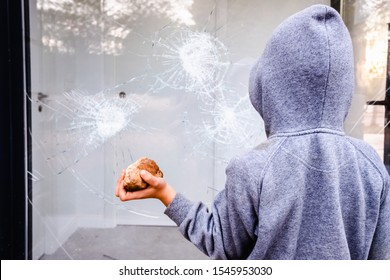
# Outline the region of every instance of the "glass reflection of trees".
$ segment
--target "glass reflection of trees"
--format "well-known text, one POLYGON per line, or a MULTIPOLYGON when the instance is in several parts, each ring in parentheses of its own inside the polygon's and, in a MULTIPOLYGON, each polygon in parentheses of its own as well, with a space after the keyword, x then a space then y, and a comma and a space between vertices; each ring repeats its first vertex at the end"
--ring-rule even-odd
POLYGON ((42 25, 42 43, 48 50, 63 53, 72 53, 76 50, 74 38, 80 38, 84 44, 89 53, 118 55, 123 51, 124 47, 123 41, 129 35, 139 19, 143 17, 154 16, 167 19, 171 22, 181 25, 185 25, 190 26, 195 24, 190 9, 193 4, 193 0, 139 0, 135 1, 121 0, 103 0, 99 1, 91 0, 37 0, 37 9, 40 13, 42 25))

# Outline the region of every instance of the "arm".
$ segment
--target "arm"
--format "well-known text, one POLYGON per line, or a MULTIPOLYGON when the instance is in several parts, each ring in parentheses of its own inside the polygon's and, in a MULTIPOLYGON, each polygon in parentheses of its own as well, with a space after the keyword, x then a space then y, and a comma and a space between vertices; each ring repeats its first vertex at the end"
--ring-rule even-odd
POLYGON ((218 194, 211 206, 211 211, 201 202, 195 203, 190 201, 180 194, 176 194, 173 188, 162 178, 155 177, 147 172, 142 172, 141 175, 145 181, 151 185, 148 189, 135 192, 127 192, 123 187, 123 183, 124 173, 119 177, 116 189, 116 195, 123 201, 146 198, 156 198, 161 200, 167 207, 165 214, 169 216, 179 227, 181 233, 204 253, 214 259, 243 259, 248 257, 255 243, 257 238, 256 234, 258 217, 257 213, 258 205, 258 183, 253 178, 243 162, 232 161, 227 168, 227 179, 225 189, 218 194))
POLYGON ((381 203, 379 211, 379 215, 375 232, 371 246, 369 255, 369 259, 390 259, 390 178, 387 174, 387 181, 382 192, 381 203))
POLYGON ((253 205, 250 205, 248 198, 244 195, 240 198, 236 199, 236 203, 231 203, 230 191, 226 189, 218 194, 210 207, 211 212, 207 206, 200 202, 196 203, 191 202, 179 193, 168 207, 165 212, 178 226, 183 236, 189 240, 204 253, 213 259, 246 259, 251 252, 257 239, 256 231, 257 229, 257 216, 255 213, 253 205))

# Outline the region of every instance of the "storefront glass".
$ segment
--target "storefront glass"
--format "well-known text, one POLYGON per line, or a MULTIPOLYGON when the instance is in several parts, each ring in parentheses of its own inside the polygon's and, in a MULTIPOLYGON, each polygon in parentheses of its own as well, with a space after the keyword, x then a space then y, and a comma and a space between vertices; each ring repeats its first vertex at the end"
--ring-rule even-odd
MULTIPOLYGON (((274 28, 288 16, 313 4, 337 5, 350 31, 355 50, 356 88, 351 112, 346 123, 346 134, 369 141, 383 158, 385 146, 384 136, 389 119, 385 117, 385 106, 374 106, 377 102, 386 100, 386 80, 389 76, 388 49, 389 1, 325 1, 303 0, 296 1, 168 0, 149 1, 89 0, 30 0, 31 95, 32 124, 29 130, 32 140, 30 155, 32 167, 28 174, 32 184, 32 194, 29 198, 32 211, 33 258, 59 258, 74 259, 81 258, 79 252, 87 250, 93 240, 85 240, 80 230, 89 228, 112 229, 119 225, 166 226, 175 225, 163 214, 164 208, 160 201, 151 200, 122 203, 114 195, 114 188, 120 171, 139 158, 145 156, 154 159, 163 171, 166 179, 180 192, 192 199, 211 203, 216 193, 224 187, 225 169, 230 158, 259 144, 266 139, 262 121, 248 99, 248 77, 251 66, 262 51, 274 28), (76 236, 81 240, 76 247, 68 247, 67 240, 76 236)), ((87 258, 121 258, 121 255, 108 255, 101 246, 87 258)), ((137 242, 137 237, 129 236, 128 242, 137 242)), ((114 242, 113 236, 107 238, 106 243, 114 242)))

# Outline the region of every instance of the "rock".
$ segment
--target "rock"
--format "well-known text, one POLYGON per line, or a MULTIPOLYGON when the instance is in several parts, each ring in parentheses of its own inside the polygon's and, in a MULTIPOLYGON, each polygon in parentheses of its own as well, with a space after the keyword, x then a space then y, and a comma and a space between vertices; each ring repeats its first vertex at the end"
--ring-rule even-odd
POLYGON ((147 188, 150 185, 142 179, 140 175, 140 170, 145 170, 149 172, 153 175, 159 177, 163 177, 163 173, 159 168, 155 161, 145 157, 142 157, 132 164, 127 167, 124 182, 124 188, 128 191, 132 192, 147 188))

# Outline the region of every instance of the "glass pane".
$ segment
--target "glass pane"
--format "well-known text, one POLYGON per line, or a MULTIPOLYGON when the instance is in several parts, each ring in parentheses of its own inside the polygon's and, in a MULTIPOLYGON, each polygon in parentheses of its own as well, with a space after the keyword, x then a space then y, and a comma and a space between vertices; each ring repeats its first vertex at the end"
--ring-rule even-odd
MULTIPOLYGON (((389 119, 386 118, 387 111, 383 103, 387 98, 388 90, 386 87, 386 77, 389 78, 388 63, 388 54, 389 56, 388 43, 390 38, 388 32, 388 25, 390 22, 390 1, 386 0, 371 1, 365 0, 347 0, 343 1, 342 12, 343 18, 351 34, 354 49, 355 63, 355 77, 356 81, 354 98, 351 111, 347 119, 346 126, 346 132, 352 136, 363 139, 373 146, 381 157, 384 159, 385 149, 384 141, 389 119)), ((385 161, 386 165, 390 163, 385 161)), ((386 141, 390 141, 388 137, 386 141)))
MULTIPOLYGON (((191 199, 211 203, 216 193, 224 187, 226 166, 231 157, 257 145, 266 139, 261 119, 249 102, 247 91, 248 76, 252 65, 262 51, 268 38, 279 23, 292 14, 310 5, 320 3, 329 5, 330 1, 300 0, 296 1, 170 0, 149 1, 91 0, 30 0, 32 108, 32 126, 30 131, 33 142, 31 154, 33 169, 29 175, 33 183, 33 194, 30 200, 33 211, 33 259, 155 259, 206 258, 179 235, 173 223, 163 214, 164 208, 160 202, 152 200, 122 203, 114 195, 114 187, 121 170, 141 157, 146 156, 155 160, 162 170, 166 179, 179 191, 191 199)), ((342 1, 341 12, 353 39, 356 63, 356 90, 351 112, 346 122, 346 133, 367 140, 383 155, 385 123, 385 107, 367 105, 368 101, 385 99, 385 90, 389 13, 388 1, 342 1)))

